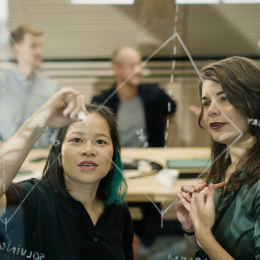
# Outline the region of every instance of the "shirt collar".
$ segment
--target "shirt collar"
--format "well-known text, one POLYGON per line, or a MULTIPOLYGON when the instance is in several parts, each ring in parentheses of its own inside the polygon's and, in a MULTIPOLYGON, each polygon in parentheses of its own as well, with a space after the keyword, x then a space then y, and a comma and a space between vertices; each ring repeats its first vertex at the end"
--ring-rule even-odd
POLYGON ((30 76, 32 77, 28 78, 27 77, 23 72, 19 70, 18 66, 15 66, 14 70, 18 78, 22 81, 30 81, 34 79, 36 75, 36 72, 40 71, 40 69, 34 70, 34 73, 30 76))
MULTIPOLYGON (((78 201, 73 198, 68 192, 65 194, 63 194, 59 192, 55 192, 58 204, 59 203, 63 203, 70 202, 72 206, 73 204, 74 206, 81 202, 78 201)), ((107 214, 108 210, 112 210, 114 211, 116 207, 114 206, 116 205, 112 205, 110 206, 105 206, 105 209, 104 214, 107 214)))
POLYGON ((58 203, 62 203, 66 202, 70 199, 73 199, 68 192, 65 194, 63 194, 59 192, 55 192, 55 193, 57 200, 58 203))
POLYGON ((27 80, 27 78, 25 74, 19 70, 18 66, 17 65, 14 69, 15 72, 17 76, 20 80, 25 81, 27 80))

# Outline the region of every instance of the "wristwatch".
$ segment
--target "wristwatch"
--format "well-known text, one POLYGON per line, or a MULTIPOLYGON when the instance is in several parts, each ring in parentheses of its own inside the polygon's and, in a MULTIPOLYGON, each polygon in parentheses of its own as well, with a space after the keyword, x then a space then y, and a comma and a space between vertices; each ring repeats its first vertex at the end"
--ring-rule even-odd
POLYGON ((190 232, 188 232, 182 229, 183 233, 187 235, 187 236, 191 236, 195 235, 195 232, 194 231, 190 232))

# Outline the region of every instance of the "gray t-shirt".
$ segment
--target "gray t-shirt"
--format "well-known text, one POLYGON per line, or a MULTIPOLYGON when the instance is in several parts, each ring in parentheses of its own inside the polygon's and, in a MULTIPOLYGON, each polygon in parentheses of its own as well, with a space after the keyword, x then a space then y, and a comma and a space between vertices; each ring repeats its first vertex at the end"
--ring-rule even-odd
POLYGON ((144 147, 147 137, 146 122, 144 109, 142 101, 139 95, 137 97, 130 100, 124 101, 120 101, 117 113, 118 122, 119 126, 119 133, 122 147, 144 147))
MULTIPOLYGON (((11 138, 24 122, 48 100, 52 96, 58 91, 57 85, 49 78, 42 74, 40 70, 33 74, 29 80, 17 67, 4 72, 0 79, 0 138, 7 140, 11 138)), ((50 139, 45 132, 35 144, 34 148, 47 148, 50 143, 50 139)))

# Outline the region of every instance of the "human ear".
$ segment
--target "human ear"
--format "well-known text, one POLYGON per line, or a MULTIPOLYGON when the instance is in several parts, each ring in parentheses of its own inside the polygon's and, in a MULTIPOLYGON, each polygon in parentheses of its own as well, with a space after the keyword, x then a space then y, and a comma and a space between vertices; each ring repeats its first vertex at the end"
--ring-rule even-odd
POLYGON ((118 76, 119 72, 119 66, 117 64, 113 64, 113 67, 112 68, 116 76, 118 76))
POLYGON ((58 163, 61 168, 62 166, 62 162, 61 153, 59 153, 58 158, 58 163))
POLYGON ((13 44, 12 48, 13 52, 17 55, 19 54, 19 47, 16 43, 14 44, 13 44))

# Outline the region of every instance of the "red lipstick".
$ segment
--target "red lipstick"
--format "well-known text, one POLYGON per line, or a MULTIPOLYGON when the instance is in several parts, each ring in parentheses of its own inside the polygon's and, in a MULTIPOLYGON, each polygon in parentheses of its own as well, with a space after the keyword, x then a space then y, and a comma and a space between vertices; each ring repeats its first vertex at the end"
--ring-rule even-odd
POLYGON ((217 122, 214 122, 210 123, 210 126, 213 130, 218 129, 224 126, 225 125, 227 124, 225 123, 217 122))

